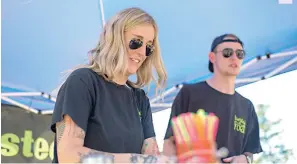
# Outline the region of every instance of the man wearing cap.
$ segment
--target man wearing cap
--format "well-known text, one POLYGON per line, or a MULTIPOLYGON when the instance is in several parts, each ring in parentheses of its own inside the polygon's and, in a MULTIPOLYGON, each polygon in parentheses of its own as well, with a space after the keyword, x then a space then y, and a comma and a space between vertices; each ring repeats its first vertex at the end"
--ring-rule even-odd
POLYGON ((222 162, 231 163, 252 163, 253 154, 262 152, 259 136, 259 127, 257 115, 252 102, 235 91, 235 81, 236 77, 240 72, 240 70, 245 54, 242 41, 235 35, 231 34, 224 34, 214 39, 209 55, 209 70, 214 74, 211 78, 205 81, 194 84, 185 84, 174 100, 168 126, 164 140, 164 154, 169 155, 175 155, 175 149, 173 133, 171 126, 171 118, 187 112, 197 112, 198 109, 203 109, 208 113, 212 112, 219 117, 219 126, 216 141, 218 149, 224 147, 228 149, 229 153, 227 158, 222 159, 222 162))

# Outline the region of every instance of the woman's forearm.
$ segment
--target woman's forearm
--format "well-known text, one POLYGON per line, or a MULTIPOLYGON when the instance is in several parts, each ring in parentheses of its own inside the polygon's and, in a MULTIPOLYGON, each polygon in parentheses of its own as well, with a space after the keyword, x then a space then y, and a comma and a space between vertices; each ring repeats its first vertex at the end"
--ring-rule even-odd
POLYGON ((175 160, 165 156, 153 155, 157 153, 155 153, 156 146, 151 146, 155 144, 152 142, 147 142, 155 139, 145 140, 147 141, 145 145, 152 145, 143 147, 143 153, 150 153, 146 155, 139 154, 117 153, 110 153, 98 151, 85 147, 83 148, 85 135, 85 131, 78 126, 73 121, 69 115, 65 115, 63 121, 57 123, 57 147, 58 161, 61 163, 76 163, 80 162, 87 163, 143 163, 165 163, 174 162, 175 160))
POLYGON ((67 150, 66 150, 58 154, 59 162, 64 163, 78 163, 76 162, 85 163, 176 163, 176 159, 165 156, 160 156, 139 154, 119 153, 110 153, 99 151, 98 151, 84 147, 78 147, 67 150))

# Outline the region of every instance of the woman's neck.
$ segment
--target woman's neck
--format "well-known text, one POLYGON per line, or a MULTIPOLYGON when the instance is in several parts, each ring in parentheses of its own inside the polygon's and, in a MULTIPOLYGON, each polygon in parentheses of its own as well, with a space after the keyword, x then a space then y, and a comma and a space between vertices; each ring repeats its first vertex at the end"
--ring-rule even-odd
POLYGON ((115 83, 121 85, 125 85, 128 79, 128 76, 121 76, 117 75, 111 80, 115 83))

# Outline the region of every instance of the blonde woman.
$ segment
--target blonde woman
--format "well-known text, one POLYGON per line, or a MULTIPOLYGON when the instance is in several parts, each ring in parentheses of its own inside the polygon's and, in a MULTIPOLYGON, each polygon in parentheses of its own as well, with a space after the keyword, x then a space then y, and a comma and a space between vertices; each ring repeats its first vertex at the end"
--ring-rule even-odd
POLYGON ((156 81, 157 87, 163 89, 167 77, 161 57, 158 39, 158 29, 154 20, 149 14, 138 8, 130 8, 122 11, 115 15, 105 26, 100 38, 99 44, 92 52, 93 54, 89 65, 75 70, 71 73, 59 91, 53 115, 51 130, 56 133, 54 153, 54 163, 73 163, 90 161, 108 163, 118 162, 129 163, 153 163, 157 162, 161 163, 171 161, 167 157, 159 155, 159 151, 155 138, 155 134, 152 121, 152 114, 149 101, 143 90, 138 88, 146 86, 153 80, 153 69, 155 69, 158 77, 156 81), (137 74, 137 80, 135 83, 128 80, 128 76, 137 74))

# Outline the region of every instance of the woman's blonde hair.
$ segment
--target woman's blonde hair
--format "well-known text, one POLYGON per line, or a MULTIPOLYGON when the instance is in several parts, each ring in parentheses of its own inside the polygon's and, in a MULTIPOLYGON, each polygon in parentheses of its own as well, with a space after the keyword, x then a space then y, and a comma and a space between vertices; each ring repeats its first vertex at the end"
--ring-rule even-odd
POLYGON ((90 61, 88 65, 82 67, 93 69, 92 70, 105 78, 106 80, 111 81, 117 75, 124 75, 127 69, 127 60, 126 56, 127 50, 125 44, 124 33, 128 30, 138 25, 149 24, 153 26, 155 30, 155 37, 153 43, 155 48, 152 54, 146 58, 146 59, 137 71, 137 82, 128 81, 129 84, 136 88, 140 88, 147 85, 149 90, 150 81, 151 83, 152 79, 156 84, 156 93, 164 89, 167 78, 167 74, 161 57, 158 36, 158 28, 156 23, 154 19, 146 12, 139 8, 129 8, 121 11, 111 18, 106 24, 100 36, 100 40, 96 47, 90 51, 90 61), (154 76, 153 70, 157 72, 158 80, 154 76))

